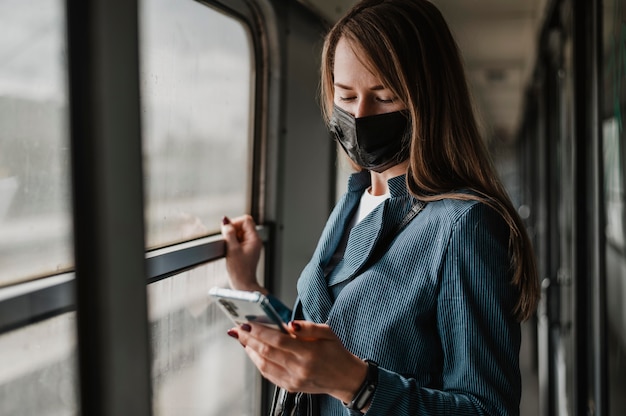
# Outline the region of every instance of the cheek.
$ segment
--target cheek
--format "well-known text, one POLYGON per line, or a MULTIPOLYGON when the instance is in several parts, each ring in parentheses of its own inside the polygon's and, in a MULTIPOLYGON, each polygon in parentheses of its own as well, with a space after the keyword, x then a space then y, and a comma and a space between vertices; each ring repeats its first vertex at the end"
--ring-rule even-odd
POLYGON ((398 102, 394 107, 393 111, 399 111, 408 110, 408 108, 402 102, 398 102))

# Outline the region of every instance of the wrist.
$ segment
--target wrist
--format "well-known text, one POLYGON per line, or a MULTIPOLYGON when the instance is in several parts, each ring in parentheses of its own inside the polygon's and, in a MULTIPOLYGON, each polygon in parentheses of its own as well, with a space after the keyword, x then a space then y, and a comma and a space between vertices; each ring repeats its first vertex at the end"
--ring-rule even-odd
POLYGON ((368 370, 367 363, 354 355, 350 361, 352 363, 341 370, 342 377, 335 378, 334 383, 334 387, 326 393, 330 395, 344 403, 350 402, 356 393, 357 393, 365 378, 368 370))
POLYGON ((368 408, 378 384, 378 364, 370 360, 366 360, 362 362, 366 365, 366 371, 364 376, 358 379, 362 380, 358 388, 353 393, 349 400, 350 401, 342 401, 345 407, 352 410, 361 411, 368 408))

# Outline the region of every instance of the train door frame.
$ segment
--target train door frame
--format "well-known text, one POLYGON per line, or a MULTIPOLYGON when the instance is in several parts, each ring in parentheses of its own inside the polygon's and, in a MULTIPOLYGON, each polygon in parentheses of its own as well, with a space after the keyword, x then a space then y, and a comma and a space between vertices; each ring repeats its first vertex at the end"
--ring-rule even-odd
POLYGON ((542 415, 583 414, 605 414, 607 407, 604 327, 605 323, 604 296, 603 218, 601 174, 602 170, 598 94, 600 23, 600 1, 561 0, 552 2, 540 38, 540 52, 533 90, 529 95, 528 121, 536 126, 536 130, 529 126, 524 130, 536 159, 525 157, 526 163, 539 163, 536 175, 526 168, 526 182, 538 188, 529 197, 536 206, 533 227, 542 283, 542 299, 538 313, 540 406, 542 415), (528 138, 534 132, 539 139, 528 138))

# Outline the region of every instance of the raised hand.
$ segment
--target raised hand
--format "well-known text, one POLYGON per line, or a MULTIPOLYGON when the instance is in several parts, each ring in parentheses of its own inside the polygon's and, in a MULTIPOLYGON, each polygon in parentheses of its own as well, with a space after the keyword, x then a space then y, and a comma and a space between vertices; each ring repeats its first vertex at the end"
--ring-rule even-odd
POLYGON ((246 215, 232 219, 224 217, 222 221, 221 232, 226 244, 226 264, 231 287, 238 290, 259 291, 266 294, 267 290, 258 284, 256 273, 262 247, 262 242, 256 230, 256 226, 253 218, 249 215, 246 215))

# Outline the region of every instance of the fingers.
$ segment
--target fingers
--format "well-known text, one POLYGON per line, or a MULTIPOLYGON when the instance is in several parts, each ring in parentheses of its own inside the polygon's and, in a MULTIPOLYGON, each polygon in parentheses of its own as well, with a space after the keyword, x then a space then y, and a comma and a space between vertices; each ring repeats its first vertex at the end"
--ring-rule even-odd
POLYGON ((269 360, 251 348, 245 348, 245 352, 254 364, 259 370, 263 377, 267 379, 274 384, 287 389, 295 391, 299 389, 290 386, 291 383, 287 382, 290 377, 290 372, 288 369, 269 360))
MULTIPOLYGON (((237 328, 233 328, 229 333, 237 332, 236 336, 244 348, 246 353, 264 377, 273 383, 291 391, 302 391, 310 388, 309 384, 312 379, 310 368, 310 354, 303 354, 303 342, 290 334, 286 334, 259 324, 244 324, 237 328)), ((311 344, 305 341, 304 344, 311 344)))
POLYGON ((343 401, 349 401, 357 390, 367 370, 367 365, 358 357, 346 349, 328 326, 304 321, 294 321, 289 324, 290 334, 286 334, 259 324, 244 324, 229 331, 229 335, 237 338, 244 347, 246 352, 263 375, 275 384, 292 391, 300 391, 312 393, 326 393, 343 401), (360 374, 356 379, 353 374, 360 374))
POLYGON ((333 331, 327 325, 298 320, 290 322, 287 327, 291 334, 285 334, 272 328, 267 327, 261 324, 244 324, 237 328, 233 328, 229 331, 229 335, 239 339, 241 343, 245 346, 250 342, 255 342, 254 339, 261 339, 262 343, 278 349, 289 351, 297 349, 299 345, 302 341, 310 341, 317 340, 321 341, 328 340, 338 340, 333 331))
POLYGON ((251 351, 256 358, 254 360, 260 370, 270 372, 265 367, 275 367, 272 372, 280 371, 279 368, 288 368, 288 364, 294 357, 293 351, 294 347, 293 342, 293 336, 265 326, 260 324, 243 324, 238 327, 230 329, 228 333, 231 337, 236 338, 252 358, 251 351))
POLYGON ((228 217, 224 216, 222 220, 221 233, 226 242, 230 246, 239 246, 239 240, 237 237, 237 229, 235 225, 231 221, 228 217))
POLYGON ((249 215, 245 215, 245 216, 240 217, 236 220, 241 220, 240 224, 244 237, 258 236, 256 229, 256 224, 253 218, 249 215))
POLYGON ((246 215, 232 219, 227 217, 223 217, 221 231, 226 243, 226 265, 229 276, 230 285, 235 289, 244 290, 256 290, 266 294, 266 290, 257 283, 256 276, 256 272, 262 247, 262 242, 256 230, 254 221, 250 215, 246 215))
POLYGON ((291 361, 306 361, 313 358, 316 350, 325 345, 332 343, 340 344, 336 336, 328 326, 302 321, 293 321, 288 326, 289 334, 285 334, 272 328, 259 324, 244 324, 239 327, 231 329, 228 333, 235 338, 245 347, 253 350, 262 357, 288 369, 291 361), (312 345, 313 341, 317 341, 317 346, 312 345))
POLYGON ((255 223, 250 216, 246 215, 246 216, 237 217, 232 219, 226 216, 222 217, 222 222, 221 231, 225 238, 228 237, 234 238, 233 242, 236 241, 241 241, 244 233, 243 227, 245 222, 252 222, 253 225, 255 223))
POLYGON ((337 337, 327 324, 317 324, 312 322, 301 320, 297 320, 289 322, 289 327, 294 335, 299 338, 306 340, 311 340, 315 339, 322 340, 333 340, 337 337))
POLYGON ((245 346, 258 340, 264 344, 266 344, 271 347, 283 350, 290 350, 294 348, 294 340, 295 336, 292 334, 286 334, 274 328, 269 327, 262 324, 254 323, 246 323, 232 329, 237 332, 240 342, 245 346))
POLYGON ((230 245, 237 245, 238 243, 260 245, 260 240, 256 228, 256 224, 250 215, 246 215, 238 217, 232 219, 226 216, 223 216, 221 230, 222 234, 226 241, 230 245))
MULTIPOLYGON (((289 376, 289 371, 284 367, 272 361, 268 357, 269 353, 267 348, 263 353, 258 352, 254 347, 254 345, 249 345, 249 342, 254 338, 243 335, 247 331, 252 328, 248 325, 244 324, 238 328, 233 328, 228 331, 228 335, 236 339, 239 339, 239 332, 242 333, 242 340, 238 340, 244 348, 246 353, 250 358, 261 373, 262 375, 273 383, 279 385, 280 381, 285 379, 286 376, 289 376)), ((259 344, 255 347, 259 348, 259 344)))

